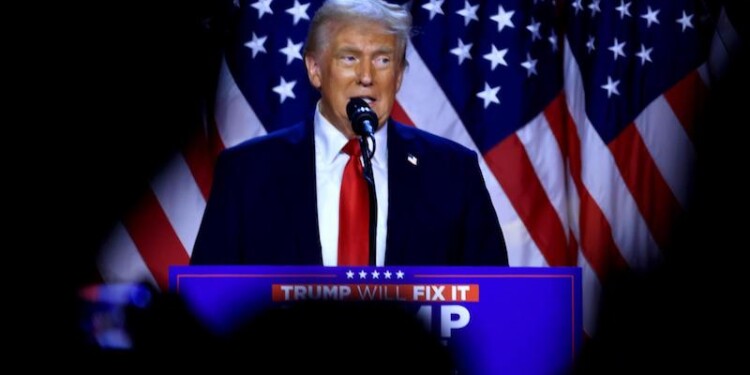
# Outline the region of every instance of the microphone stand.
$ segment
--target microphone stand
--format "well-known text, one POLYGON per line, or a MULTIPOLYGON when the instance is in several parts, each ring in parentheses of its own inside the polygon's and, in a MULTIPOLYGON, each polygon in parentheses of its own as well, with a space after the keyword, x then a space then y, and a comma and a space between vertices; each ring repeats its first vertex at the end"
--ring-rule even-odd
POLYGON ((364 176, 368 186, 369 204, 369 266, 376 266, 377 210, 377 200, 371 160, 374 154, 376 146, 374 136, 362 136, 359 138, 361 153, 362 151, 363 161, 364 176), (370 149, 368 139, 372 142, 372 149, 370 149))

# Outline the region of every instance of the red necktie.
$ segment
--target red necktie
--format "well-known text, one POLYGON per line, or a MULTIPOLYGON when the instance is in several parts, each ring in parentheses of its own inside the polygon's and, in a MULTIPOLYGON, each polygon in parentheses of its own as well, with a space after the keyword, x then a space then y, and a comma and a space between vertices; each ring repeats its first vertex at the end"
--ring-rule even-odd
POLYGON ((361 152, 358 138, 348 140, 342 151, 351 156, 344 169, 340 194, 339 217, 338 260, 338 266, 368 266, 369 250, 369 199, 367 183, 364 178, 363 167, 360 161, 361 152))

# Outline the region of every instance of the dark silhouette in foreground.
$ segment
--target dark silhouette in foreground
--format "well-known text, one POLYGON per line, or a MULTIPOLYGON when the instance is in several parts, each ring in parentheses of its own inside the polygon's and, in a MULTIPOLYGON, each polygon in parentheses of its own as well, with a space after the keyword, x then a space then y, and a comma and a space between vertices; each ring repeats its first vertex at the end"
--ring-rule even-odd
POLYGON ((401 305, 388 303, 358 302, 308 301, 266 309, 226 336, 214 334, 193 315, 178 295, 166 294, 157 296, 147 308, 128 307, 127 312, 127 330, 133 346, 125 350, 101 349, 89 344, 87 354, 98 354, 88 357, 127 367, 156 363, 174 370, 203 368, 219 373, 241 370, 248 373, 309 373, 336 374, 340 373, 421 374, 453 374, 454 363, 452 354, 437 338, 427 331, 421 321, 401 305))

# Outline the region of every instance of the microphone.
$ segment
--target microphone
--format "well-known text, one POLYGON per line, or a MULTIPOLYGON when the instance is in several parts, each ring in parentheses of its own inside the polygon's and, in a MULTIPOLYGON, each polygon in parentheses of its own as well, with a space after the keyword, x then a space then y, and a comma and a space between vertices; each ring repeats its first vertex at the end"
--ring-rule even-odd
POLYGON ((378 120, 376 113, 370 108, 366 101, 361 98, 352 98, 348 103, 346 109, 347 115, 352 125, 354 132, 358 135, 364 138, 368 137, 372 137, 376 126, 377 126, 378 120))
POLYGON ((354 132, 360 137, 359 142, 362 153, 364 179, 366 180, 368 188, 369 206, 369 254, 368 258, 370 267, 376 265, 377 212, 377 198, 371 160, 374 155, 376 147, 376 142, 373 134, 378 122, 377 116, 364 99, 360 98, 352 98, 347 104, 346 109, 347 115, 352 125, 354 132))

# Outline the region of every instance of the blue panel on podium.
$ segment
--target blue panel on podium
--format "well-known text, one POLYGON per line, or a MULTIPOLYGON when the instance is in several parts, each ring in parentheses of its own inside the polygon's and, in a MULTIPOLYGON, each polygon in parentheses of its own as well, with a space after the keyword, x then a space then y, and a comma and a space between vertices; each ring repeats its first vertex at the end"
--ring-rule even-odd
POLYGON ((576 267, 516 268, 512 267, 389 267, 255 266, 175 266, 170 268, 170 290, 182 296, 200 320, 219 334, 228 333, 257 313, 297 301, 324 299, 340 301, 397 301, 412 311, 436 335, 447 345, 461 353, 458 366, 467 372, 485 374, 564 374, 573 363, 582 340, 581 297, 581 269, 576 267))

